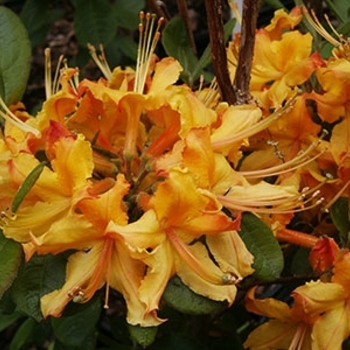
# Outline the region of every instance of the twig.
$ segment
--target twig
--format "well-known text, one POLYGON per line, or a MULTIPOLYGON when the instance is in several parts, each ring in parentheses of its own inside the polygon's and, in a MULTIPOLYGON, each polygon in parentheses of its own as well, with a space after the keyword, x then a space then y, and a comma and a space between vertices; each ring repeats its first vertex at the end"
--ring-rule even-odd
POLYGON ((256 25, 258 13, 258 0, 244 0, 243 6, 242 25, 240 46, 238 59, 236 72, 233 86, 236 96, 236 100, 235 104, 243 104, 248 103, 251 99, 249 87, 250 83, 250 76, 254 53, 255 37, 256 25))
POLYGON ((180 15, 184 21, 186 29, 190 43, 191 48, 194 54, 197 56, 197 51, 194 38, 189 19, 189 15, 187 5, 186 0, 177 0, 177 3, 180 15))
POLYGON ((209 37, 210 35, 211 53, 215 76, 221 92, 222 99, 230 104, 236 104, 236 96, 231 82, 227 65, 227 58, 222 16, 222 9, 221 0, 205 0, 208 21, 209 37))
POLYGON ((150 8, 152 12, 156 14, 158 18, 164 17, 164 24, 166 24, 169 20, 169 18, 164 10, 158 4, 156 0, 147 0, 147 4, 149 8, 150 8))

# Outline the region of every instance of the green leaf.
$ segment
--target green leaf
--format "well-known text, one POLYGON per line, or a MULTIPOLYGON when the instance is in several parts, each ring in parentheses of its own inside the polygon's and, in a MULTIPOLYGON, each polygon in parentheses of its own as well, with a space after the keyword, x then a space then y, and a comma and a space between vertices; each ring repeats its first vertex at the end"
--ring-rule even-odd
POLYGON ((163 295, 163 300, 170 306, 176 310, 186 314, 201 315, 209 314, 217 311, 228 305, 224 302, 216 301, 209 299, 194 292, 185 285, 178 276, 174 276, 168 283, 163 295))
POLYGON ((6 104, 9 105, 21 99, 26 87, 30 71, 31 53, 31 46, 26 29, 16 14, 4 7, 0 6, 0 46, 2 49, 2 53, 0 56, 0 95, 6 104))
POLYGON ((23 316, 21 313, 17 312, 15 312, 9 313, 5 311, 6 308, 4 304, 5 304, 4 300, 1 300, 0 305, 0 333, 13 323, 23 316))
POLYGON ((9 349, 10 350, 20 350, 28 341, 30 339, 33 332, 36 324, 35 320, 31 318, 27 318, 27 320, 23 322, 17 331, 11 342, 9 349))
POLYGON ((293 275, 293 276, 302 275, 307 275, 307 274, 311 275, 313 271, 309 261, 310 249, 305 248, 301 247, 295 253, 291 262, 291 266, 290 268, 293 275))
POLYGON ((20 17, 28 32, 31 43, 33 48, 38 45, 44 41, 47 34, 52 23, 59 19, 63 17, 64 13, 63 9, 50 9, 50 1, 46 0, 27 0, 24 4, 21 13, 20 17))
POLYGON ((39 163, 27 176, 15 195, 12 204, 11 209, 13 213, 17 213, 16 212, 26 196, 31 189, 39 178, 47 162, 43 162, 39 163))
POLYGON ((350 229, 349 206, 349 199, 345 197, 341 197, 330 207, 330 214, 333 222, 339 231, 340 235, 341 242, 344 247, 349 245, 350 237, 350 229))
POLYGON ((145 7, 145 1, 141 0, 129 0, 127 1, 123 0, 115 0, 113 6, 115 19, 118 27, 121 27, 133 30, 138 28, 139 21, 139 17, 138 15, 141 10, 145 7))
POLYGON ((73 3, 75 10, 74 22, 75 30, 78 41, 81 46, 85 46, 89 43, 97 47, 101 44, 107 46, 113 39, 116 34, 117 25, 114 16, 114 12, 111 4, 106 0, 74 0, 73 3))
POLYGON ((5 237, 1 231, 0 234, 0 298, 2 297, 5 291, 9 288, 16 277, 22 259, 21 256, 22 256, 21 252, 22 250, 20 244, 12 240, 5 237))
POLYGON ((253 276, 260 279, 270 281, 279 277, 284 265, 283 255, 280 246, 268 226, 264 224, 261 220, 251 213, 244 213, 242 217, 241 230, 238 232, 249 250, 255 257, 253 267, 255 270, 253 276))
POLYGON ((55 335, 59 341, 68 346, 78 347, 83 345, 85 341, 91 342, 91 338, 90 336, 101 314, 101 298, 97 295, 88 302, 84 304, 80 304, 70 303, 60 318, 51 318, 51 322, 55 335))
MULTIPOLYGON (((198 341, 189 335, 181 333, 178 333, 175 329, 174 331, 167 333, 166 336, 162 336, 158 341, 158 338, 154 345, 154 349, 159 350, 197 350, 218 349, 222 350, 220 347, 216 348, 208 347, 208 344, 203 344, 198 341)), ((231 350, 236 348, 231 346, 231 350)))
POLYGON ((336 15, 341 22, 345 23, 347 22, 349 18, 349 14, 350 2, 349 0, 326 0, 326 3, 331 12, 336 15))
POLYGON ((11 289, 13 301, 16 303, 18 310, 34 318, 38 321, 42 320, 42 315, 40 309, 40 298, 44 295, 54 290, 60 288, 63 284, 65 279, 66 257, 61 254, 54 256, 49 255, 41 256, 33 256, 30 261, 22 266, 19 271, 17 279, 14 282, 11 289))
POLYGON ((168 56, 172 56, 178 60, 182 66, 183 70, 181 77, 191 86, 194 82, 194 78, 191 72, 195 71, 198 60, 194 54, 192 50, 183 19, 179 16, 175 16, 169 21, 162 34, 162 43, 165 50, 168 56))
POLYGON ((281 1, 277 0, 264 0, 264 3, 269 6, 275 9, 279 9, 281 8, 286 9, 286 8, 281 1))
POLYGON ((129 330, 131 338, 138 344, 142 346, 144 348, 150 345, 154 342, 155 338, 156 337, 158 328, 156 327, 141 327, 137 325, 128 325, 129 330))

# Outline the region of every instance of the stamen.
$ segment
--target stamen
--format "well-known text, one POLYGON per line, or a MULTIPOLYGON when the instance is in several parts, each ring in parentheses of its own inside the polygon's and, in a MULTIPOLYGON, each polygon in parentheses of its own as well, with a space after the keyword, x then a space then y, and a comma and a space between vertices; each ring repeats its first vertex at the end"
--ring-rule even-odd
POLYGON ((62 55, 59 56, 58 62, 56 66, 53 83, 52 86, 52 94, 56 94, 59 90, 60 80, 60 68, 64 60, 64 56, 62 55))
POLYGON ((303 13, 307 20, 314 29, 325 39, 334 46, 337 47, 342 43, 339 42, 335 39, 327 32, 318 19, 314 11, 312 9, 311 12, 311 17, 308 11, 304 6, 303 8, 303 13))
POLYGON ((306 18, 312 27, 327 41, 334 46, 334 50, 332 52, 333 56, 337 58, 344 58, 349 60, 350 56, 350 42, 349 38, 345 40, 342 34, 338 33, 332 24, 328 16, 324 14, 324 17, 329 27, 333 33, 337 36, 338 40, 332 37, 322 25, 318 19, 314 11, 311 9, 311 17, 308 11, 304 6, 303 11, 306 18))
POLYGON ((96 290, 100 288, 104 280, 106 281, 106 285, 105 300, 104 308, 108 308, 109 295, 110 277, 111 265, 110 267, 112 253, 114 244, 114 239, 107 237, 104 241, 102 250, 100 254, 100 257, 96 265, 93 275, 90 280, 87 287, 83 290, 85 300, 90 300, 93 295, 96 291, 96 290))
POLYGON ((179 238, 174 229, 170 228, 166 230, 167 237, 170 241, 183 261, 197 274, 202 278, 207 281, 211 283, 216 285, 233 284, 238 283, 240 280, 239 276, 235 276, 232 274, 226 274, 220 275, 211 271, 194 256, 190 251, 184 242, 179 238))
POLYGON ((203 82, 201 81, 200 91, 199 94, 199 98, 206 107, 211 107, 215 100, 217 100, 220 95, 217 81, 215 77, 214 77, 211 82, 210 85, 206 91, 206 92, 201 91, 202 86, 203 82))
POLYGON ((231 9, 237 21, 241 26, 242 23, 242 17, 237 4, 236 1, 230 0, 228 2, 231 9))
POLYGON ((53 83, 52 81, 51 72, 52 67, 51 58, 51 52, 50 48, 46 48, 45 51, 45 89, 46 99, 49 99, 53 94, 57 93, 59 89, 59 85, 60 67, 63 61, 64 57, 63 55, 60 55, 56 66, 53 83))
POLYGON ((95 47, 89 43, 88 43, 87 47, 92 58, 103 74, 106 79, 109 80, 112 76, 112 72, 108 64, 104 51, 103 45, 100 45, 99 50, 100 48, 100 55, 97 55, 95 47))
POLYGON ((25 123, 21 120, 13 113, 10 110, 6 105, 2 98, 0 96, 0 107, 5 111, 3 112, 0 108, 0 116, 8 122, 25 132, 30 132, 36 136, 36 137, 40 137, 41 135, 40 131, 37 129, 25 123))
POLYGON ((289 350, 301 350, 303 347, 304 340, 306 332, 307 325, 302 323, 300 324, 299 324, 296 332, 288 349, 289 350))
POLYGON ((230 191, 224 195, 217 195, 217 198, 222 205, 228 209, 242 211, 249 211, 262 214, 278 214, 295 213, 308 210, 318 206, 324 201, 323 197, 316 200, 320 193, 319 189, 324 183, 324 182, 311 189, 306 188, 302 190, 300 195, 286 195, 275 198, 271 198, 269 195, 259 197, 254 199, 250 197, 244 198, 238 198, 233 196, 229 196, 230 191))
POLYGON ((141 11, 139 16, 140 20, 139 27, 139 40, 137 58, 136 69, 136 73, 134 87, 134 92, 143 93, 146 80, 152 60, 152 57, 158 42, 160 38, 160 28, 164 20, 163 16, 158 20, 154 35, 153 33, 156 20, 156 15, 148 13, 145 15, 143 11, 141 11))
POLYGON ((51 50, 48 48, 46 48, 45 51, 45 89, 46 99, 48 99, 51 97, 52 93, 52 85, 51 68, 52 70, 51 63, 51 50))
POLYGON ((323 211, 327 213, 329 212, 329 208, 337 201, 349 186, 350 184, 350 180, 349 180, 332 199, 331 201, 327 203, 327 205, 323 207, 323 211))
POLYGON ((292 107, 294 103, 295 97, 289 99, 284 106, 279 108, 275 110, 275 112, 271 114, 254 125, 247 129, 228 137, 223 138, 212 142, 212 147, 214 151, 218 150, 224 147, 230 146, 230 145, 249 137, 265 129, 272 123, 276 120, 283 116, 285 113, 289 112, 292 107))
POLYGON ((279 175, 284 174, 303 167, 318 158, 325 153, 328 149, 324 149, 311 158, 307 158, 310 153, 317 148, 321 140, 317 140, 319 141, 313 143, 304 151, 300 152, 297 156, 290 160, 281 164, 268 168, 260 170, 246 171, 239 171, 240 174, 247 178, 253 179, 279 175))

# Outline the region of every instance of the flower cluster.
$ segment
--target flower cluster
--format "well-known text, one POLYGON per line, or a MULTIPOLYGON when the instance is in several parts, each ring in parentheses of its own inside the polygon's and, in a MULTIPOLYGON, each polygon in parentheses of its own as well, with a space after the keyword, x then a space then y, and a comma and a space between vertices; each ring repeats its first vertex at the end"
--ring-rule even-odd
MULTIPOLYGON (((47 100, 35 118, 26 113, 22 104, 6 107, 4 135, 0 142, 0 199, 2 214, 0 225, 5 236, 22 243, 27 262, 35 254, 42 255, 73 251, 68 260, 64 286, 41 297, 41 310, 44 316, 60 316, 69 301, 84 303, 91 299, 95 292, 105 286, 105 307, 108 307, 109 287, 119 291, 126 301, 128 323, 145 327, 156 326, 165 321, 157 315, 161 298, 169 280, 176 274, 193 291, 213 300, 234 302, 239 281, 253 273, 254 258, 238 234, 242 212, 253 212, 270 226, 278 239, 292 231, 285 229, 296 213, 319 207, 324 200, 326 209, 341 195, 349 195, 350 173, 349 143, 350 123, 348 90, 350 63, 347 56, 335 56, 326 61, 312 51, 312 36, 293 29, 302 19, 302 8, 297 8, 288 15, 283 11, 277 11, 270 25, 257 31, 251 85, 252 103, 233 106, 217 100, 213 86, 196 91, 178 82, 182 67, 174 58, 168 57, 158 60, 153 53, 159 34, 155 17, 141 14, 139 51, 136 69, 117 67, 111 72, 103 55, 99 56, 91 47, 92 54, 105 76, 98 81, 78 80, 78 70, 66 67, 61 70, 59 81, 52 82, 47 72, 47 100), (322 125, 335 122, 331 134, 325 138, 322 125), (308 86, 312 73, 318 78, 318 89, 308 86)), ((293 340, 295 349, 301 349, 299 339, 308 339, 308 343, 329 341, 322 327, 337 317, 349 324, 345 311, 350 291, 344 265, 350 261, 348 251, 336 257, 334 273, 330 281, 312 282, 293 291, 295 302, 291 308, 282 302, 254 299, 254 290, 247 295, 247 309, 276 319, 253 332, 246 344, 252 349, 283 348, 291 338, 282 337, 283 331, 300 336, 293 340), (261 333, 274 338, 274 345, 261 345, 261 333), (313 338, 306 338, 312 329, 313 338), (323 298, 323 290, 330 291, 323 298)), ((239 36, 228 47, 230 71, 234 75, 239 36)), ((349 327, 345 325, 338 344, 350 334, 349 327)), ((311 248, 321 240, 310 239, 311 248)))

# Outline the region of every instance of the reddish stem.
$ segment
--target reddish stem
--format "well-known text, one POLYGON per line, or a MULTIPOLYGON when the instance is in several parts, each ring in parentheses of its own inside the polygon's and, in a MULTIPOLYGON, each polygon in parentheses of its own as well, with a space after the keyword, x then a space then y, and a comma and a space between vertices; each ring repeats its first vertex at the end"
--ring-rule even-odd
POLYGON ((221 0, 205 0, 208 21, 209 37, 210 35, 211 54, 215 76, 221 92, 222 99, 230 104, 235 104, 236 98, 230 78, 227 63, 228 63, 227 58, 225 41, 223 25, 221 0))
POLYGON ((236 72, 234 82, 233 84, 236 95, 236 104, 243 104, 248 103, 251 99, 249 86, 250 84, 250 76, 254 53, 255 35, 258 12, 258 1, 254 0, 244 0, 243 7, 241 36, 239 53, 236 72))

